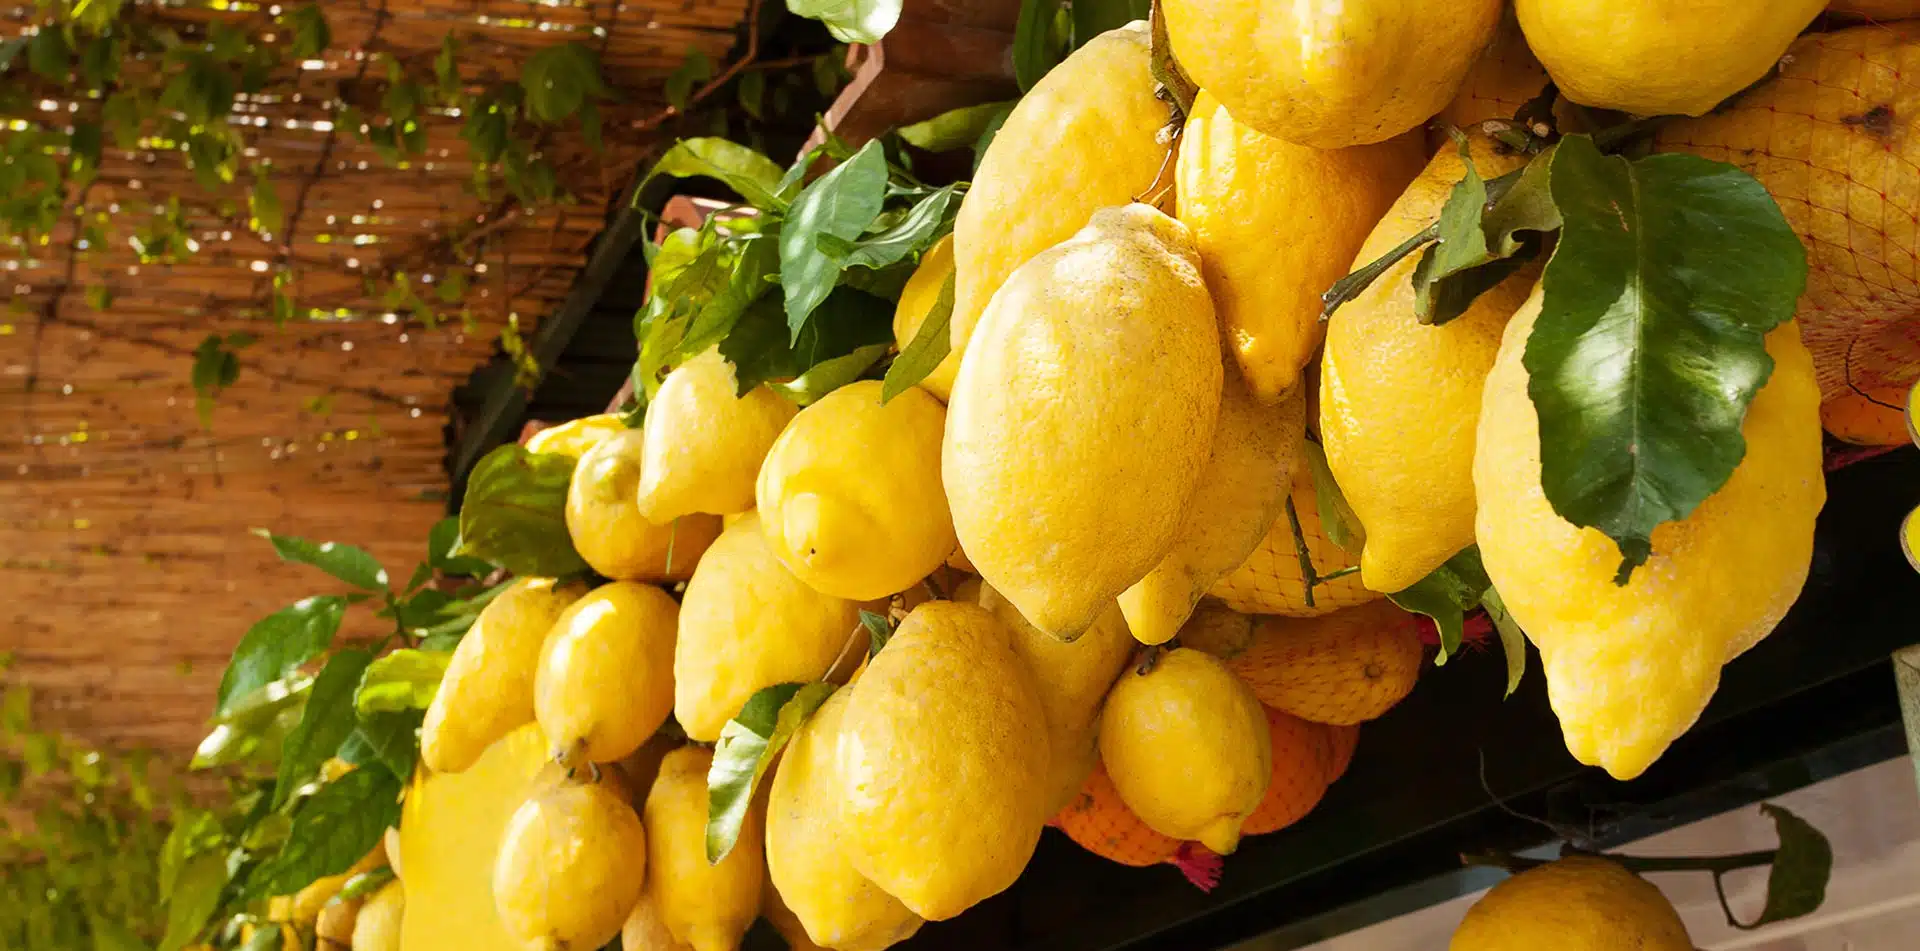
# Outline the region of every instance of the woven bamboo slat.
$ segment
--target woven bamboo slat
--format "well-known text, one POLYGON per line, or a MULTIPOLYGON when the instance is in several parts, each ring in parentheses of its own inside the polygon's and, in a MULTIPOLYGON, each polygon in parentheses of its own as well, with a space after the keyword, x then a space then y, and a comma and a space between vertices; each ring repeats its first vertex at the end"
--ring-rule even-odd
MULTIPOLYGON (((182 194, 197 255, 172 265, 139 262, 128 241, 145 216, 121 214, 67 274, 65 225, 46 247, 0 261, 0 490, 0 649, 15 656, 5 680, 34 688, 38 722, 100 744, 155 747, 178 756, 199 740, 224 663, 248 625, 297 598, 339 587, 313 570, 281 564, 249 528, 362 544, 398 575, 422 559, 427 530, 444 512, 446 425, 452 390, 492 354, 509 314, 529 333, 567 292, 626 177, 654 144, 638 123, 662 109, 661 82, 692 48, 719 64, 734 46, 748 0, 340 0, 324 4, 335 41, 326 58, 302 65, 295 97, 242 104, 238 112, 290 215, 306 191, 291 249, 298 303, 330 318, 276 327, 256 311, 282 247, 247 231, 245 181, 220 194, 199 191, 177 150, 106 151, 87 206, 138 211, 161 195, 182 194), (605 104, 606 149, 593 153, 571 132, 552 135, 542 148, 575 187, 574 200, 528 214, 499 214, 504 187, 478 197, 457 115, 428 117, 425 153, 396 168, 331 122, 339 103, 377 104, 383 86, 355 80, 363 53, 387 53, 411 64, 430 61, 449 31, 461 40, 460 74, 471 82, 511 80, 531 51, 571 39, 598 49, 619 100, 605 104), (432 329, 391 310, 379 293, 402 270, 429 302, 450 246, 467 252, 468 320, 451 311, 432 329), (241 374, 201 427, 188 374, 193 349, 214 332, 256 334, 260 342, 240 351, 241 374), (84 287, 109 289, 108 307, 91 309, 84 287)), ((32 102, 33 119, 92 116, 99 103, 32 102)), ((152 8, 185 23, 242 16, 192 4, 152 8)), ((32 4, 0 8, 0 40, 23 32, 32 4)), ((379 633, 370 614, 349 620, 345 637, 379 633)))

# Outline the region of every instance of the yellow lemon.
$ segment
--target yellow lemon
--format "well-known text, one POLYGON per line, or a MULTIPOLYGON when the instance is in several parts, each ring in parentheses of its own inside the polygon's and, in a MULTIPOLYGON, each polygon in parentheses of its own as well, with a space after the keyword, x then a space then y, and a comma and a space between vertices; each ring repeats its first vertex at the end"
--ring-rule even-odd
POLYGON ((1123 802, 1153 830, 1179 840, 1197 840, 1218 854, 1229 854, 1236 848, 1244 820, 1259 807, 1270 779, 1272 753, 1266 714, 1251 692, 1219 659, 1194 649, 1180 648, 1166 653, 1145 673, 1124 673, 1108 697, 1100 726, 1099 755, 1123 802))
POLYGON ((769 447, 798 409, 765 385, 738 395, 734 370, 715 346, 669 372, 646 409, 637 498, 639 512, 658 524, 695 513, 725 515, 746 511, 754 506, 754 480, 769 447))
POLYGON ((638 749, 660 727, 673 707, 672 668, 679 610, 672 598, 658 588, 629 582, 616 582, 597 588, 570 606, 557 620, 542 649, 534 686, 534 709, 558 763, 567 768, 619 761, 638 749))
POLYGON ((439 688, 426 713, 421 732, 421 760, 435 772, 459 772, 471 766, 489 746, 514 729, 534 719, 534 682, 541 650, 550 629, 568 606, 586 593, 586 586, 578 583, 559 584, 552 579, 521 578, 484 607, 450 659, 439 688))
POLYGON ((1320 295, 1344 275, 1370 230, 1419 168, 1419 145, 1414 137, 1368 146, 1326 151, 1271 137, 1238 122, 1207 90, 1202 90, 1181 140, 1178 170, 1178 218, 1191 229, 1226 342, 1256 399, 1275 403, 1300 382, 1300 372, 1319 345, 1322 334, 1320 295))
POLYGON ((757 797, 742 823, 735 846, 718 864, 708 863, 706 849, 708 806, 707 777, 712 763, 713 751, 690 745, 670 754, 662 761, 660 773, 646 799, 644 814, 647 830, 648 893, 672 937, 698 951, 734 951, 758 913, 766 872, 764 849, 764 801, 757 797))
POLYGON ((1340 3, 1303 3, 1287 0, 1170 0, 1164 6, 1168 36, 1181 64, 1199 85, 1215 94, 1238 120, 1268 135, 1319 148, 1336 148, 1384 141, 1423 124, 1452 99, 1473 61, 1492 38, 1503 4, 1498 0, 1456 0, 1444 4, 1400 0, 1346 0, 1340 3))
POLYGON ((1049 756, 1043 708, 1033 676, 1012 647, 1010 632, 989 611, 976 605, 933 600, 914 609, 850 688, 835 752, 843 840, 853 868, 922 918, 942 921, 1011 886, 1033 853, 1045 821, 1049 756))
POLYGON ((834 759, 848 692, 843 689, 827 699, 792 739, 773 778, 766 820, 766 853, 769 877, 786 909, 796 917, 813 943, 845 951, 879 951, 913 935, 923 920, 854 869, 844 851, 839 805, 840 787, 834 759))
POLYGON ((1528 44, 1566 97, 1584 105, 1643 115, 1676 114, 1701 115, 1765 76, 1804 27, 1826 7, 1825 0, 1525 0, 1516 0, 1515 9, 1528 44))
POLYGON ((709 543, 719 534, 719 520, 710 515, 691 515, 658 524, 641 515, 633 499, 641 473, 642 432, 624 429, 605 438, 582 454, 571 477, 565 509, 566 524, 574 547, 595 571, 614 580, 637 581, 685 580, 709 543))
POLYGON ((1694 947, 1677 912, 1659 889, 1612 861, 1575 855, 1516 875, 1499 883, 1471 907, 1450 941, 1449 951, 1535 951, 1546 947, 1562 951, 1690 951, 1694 947))
POLYGON ((621 930, 621 951, 691 951, 690 946, 677 940, 668 929, 650 892, 644 891, 630 913, 621 930))
MULTIPOLYGON (((1530 293, 1540 269, 1528 266, 1476 299, 1466 312, 1438 327, 1418 322, 1412 279, 1418 256, 1413 254, 1382 274, 1365 292, 1332 315, 1321 365, 1319 426, 1330 470, 1365 530, 1361 579, 1372 590, 1395 593, 1417 582, 1473 541, 1474 505, 1472 471, 1475 432, 1485 377, 1493 364, 1505 323, 1530 293)), ((1371 262, 1434 222, 1465 171, 1457 149, 1447 145, 1388 213, 1354 259, 1354 269, 1371 262)), ((1525 164, 1525 157, 1504 151, 1491 140, 1475 134, 1469 141, 1476 171, 1489 180, 1525 164)))
POLYGON ((406 910, 401 922, 402 945, 409 951, 525 951, 521 942, 505 931, 490 890, 495 861, 507 822, 535 787, 536 778, 549 761, 549 748, 538 725, 530 722, 492 744, 472 766, 459 774, 418 770, 402 803, 400 839, 405 857, 406 910))
POLYGON ((822 593, 854 600, 880 599, 912 586, 939 567, 955 548, 955 537, 941 481, 940 456, 946 413, 938 400, 922 389, 910 389, 882 405, 882 382, 869 380, 842 386, 800 412, 774 444, 760 470, 757 489, 758 513, 767 544, 793 574, 822 593))
MULTIPOLYGON (((897 349, 903 352, 909 346, 936 305, 947 282, 955 276, 955 260, 953 250, 953 235, 949 234, 938 241, 923 254, 919 264, 903 288, 893 319, 893 328, 897 349)), ((959 362, 960 351, 951 349, 948 354, 918 385, 944 402, 948 399, 959 362)))
POLYGON ((558 951, 594 951, 616 936, 645 884, 648 857, 646 832, 631 806, 600 784, 564 782, 538 793, 516 810, 507 824, 493 869, 493 896, 500 918, 509 932, 532 947, 558 951))
MULTIPOLYGON (((1293 523, 1284 510, 1254 552, 1240 565, 1208 591, 1235 611, 1250 614, 1274 614, 1303 617, 1321 615, 1381 598, 1383 594, 1368 589, 1356 572, 1314 585, 1310 604, 1293 523)), ((1310 466, 1304 464, 1296 466, 1290 495, 1314 573, 1321 578, 1358 566, 1357 556, 1329 540, 1320 517, 1319 500, 1310 466)))
POLYGON ((1136 22, 1093 38, 1046 74, 1016 105, 984 154, 954 224, 955 300, 950 329, 953 359, 961 360, 991 298, 1014 270, 1044 250, 1075 235, 1097 209, 1126 204, 1149 191, 1167 160, 1168 148, 1155 138, 1171 117, 1168 106, 1155 98, 1149 67, 1149 37, 1144 22, 1136 22))
POLYGON ((1487 572, 1513 617, 1539 650, 1551 700, 1569 750, 1580 762, 1600 766, 1620 780, 1635 778, 1694 723, 1717 687, 1721 667, 1765 637, 1797 598, 1810 567, 1815 517, 1825 500, 1818 397, 1809 356, 1792 321, 1772 331, 1765 341, 1775 369, 1750 404, 1742 429, 1747 452, 1726 483, 1685 519, 1654 529, 1651 558, 1622 587, 1613 583, 1621 556, 1614 542, 1595 528, 1577 528, 1553 511, 1541 487, 1539 426, 1522 359, 1543 298, 1538 288, 1508 325, 1496 364, 1488 378, 1474 464, 1477 506, 1476 534, 1487 572))
POLYGON ((607 438, 622 432, 628 428, 617 414, 600 414, 580 418, 543 429, 528 439, 524 446, 528 451, 538 453, 555 453, 578 459, 588 450, 607 438))
POLYGON ((351 951, 399 951, 405 903, 404 888, 397 879, 385 885, 363 904, 355 920, 350 941, 351 951))
POLYGON ((1013 647, 1033 675, 1045 713, 1051 758, 1047 815, 1053 815, 1077 796, 1097 760, 1096 735, 1102 701, 1132 656, 1136 644, 1118 606, 1109 606, 1080 639, 1066 643, 1038 629, 1024 619, 1015 607, 984 582, 963 583, 959 597, 973 600, 990 611, 1010 630, 1013 647))
POLYGON ((1126 589, 1146 575, 1170 550, 1211 450, 1222 385, 1219 338, 1189 229, 1148 206, 1136 204, 1098 212, 1080 234, 1023 264, 994 297, 962 366, 951 401, 943 451, 943 478, 961 546, 980 573, 1040 629, 1067 640, 1079 634, 1126 589))
POLYGON ((1119 606, 1134 637, 1144 644, 1162 644, 1174 637, 1207 590, 1245 561, 1261 543, 1275 520, 1281 516, 1304 433, 1304 399, 1298 390, 1279 404, 1265 405, 1254 399, 1237 372, 1229 371, 1226 377, 1210 456, 1172 549, 1153 570, 1119 596, 1119 606))
POLYGON ((674 715, 689 737, 705 743, 717 740, 722 728, 758 690, 777 684, 816 681, 824 676, 858 629, 860 603, 821 593, 794 576, 768 546, 757 512, 729 527, 701 561, 682 598, 678 647, 674 657, 674 715))

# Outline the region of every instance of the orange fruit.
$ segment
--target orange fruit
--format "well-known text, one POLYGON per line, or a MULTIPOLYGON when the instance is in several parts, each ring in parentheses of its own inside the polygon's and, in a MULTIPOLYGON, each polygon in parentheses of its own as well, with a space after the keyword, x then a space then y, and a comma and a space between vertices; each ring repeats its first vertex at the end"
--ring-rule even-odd
MULTIPOLYGON (((1275 614, 1302 617, 1322 615, 1379 599, 1384 595, 1366 589, 1357 572, 1314 586, 1312 605, 1308 605, 1301 564, 1290 519, 1283 511, 1252 556, 1208 591, 1236 611, 1252 614, 1275 614)), ((1315 573, 1322 577, 1344 568, 1357 566, 1360 546, 1356 539, 1351 553, 1330 541, 1323 529, 1311 465, 1298 465, 1295 472, 1291 498, 1315 573)))
POLYGON ((1329 742, 1328 750, 1330 755, 1327 773, 1329 785, 1342 777, 1350 766, 1357 744, 1360 727, 1355 725, 1326 725, 1329 742))
POLYGON ((1823 428, 1837 439, 1854 445, 1869 446, 1900 446, 1912 441, 1905 414, 1906 386, 1888 385, 1864 391, 1847 391, 1824 401, 1820 409, 1823 428))
POLYGON ((1319 618, 1264 617, 1256 619, 1251 646, 1227 662, 1263 704, 1316 723, 1350 725, 1377 718, 1406 696, 1416 681, 1424 653, 1413 617, 1387 601, 1378 601, 1319 618))
POLYGON ((1115 862, 1140 867, 1155 865, 1173 857, 1180 847, 1179 841, 1152 830, 1124 804, 1102 764, 1096 764, 1077 798, 1054 817, 1052 822, 1078 844, 1089 851, 1115 862))
POLYGON ((1328 774, 1334 758, 1333 741, 1327 727, 1272 708, 1265 708, 1272 749, 1271 777, 1264 798, 1242 825, 1242 833, 1248 835, 1266 834, 1284 828, 1306 816, 1320 800, 1328 786, 1328 774))

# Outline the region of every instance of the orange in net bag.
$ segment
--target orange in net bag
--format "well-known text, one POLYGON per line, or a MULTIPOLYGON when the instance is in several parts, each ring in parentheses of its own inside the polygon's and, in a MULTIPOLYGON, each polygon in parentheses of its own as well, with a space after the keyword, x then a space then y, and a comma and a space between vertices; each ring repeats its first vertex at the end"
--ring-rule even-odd
POLYGON ((1920 377, 1920 261, 1915 258, 1920 229, 1920 141, 1913 131, 1920 112, 1920 22, 1869 25, 1800 37, 1788 51, 1778 77, 1749 92, 1720 112, 1667 124, 1656 138, 1659 151, 1690 153, 1736 165, 1754 175, 1773 196, 1808 249, 1809 279, 1797 315, 1804 340, 1812 353, 1824 400, 1908 383, 1920 377))

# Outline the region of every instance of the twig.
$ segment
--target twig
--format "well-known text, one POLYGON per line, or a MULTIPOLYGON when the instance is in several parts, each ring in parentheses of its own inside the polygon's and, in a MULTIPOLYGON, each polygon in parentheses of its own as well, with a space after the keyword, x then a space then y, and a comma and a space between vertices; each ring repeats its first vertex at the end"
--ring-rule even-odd
POLYGON ((1303 528, 1295 505, 1290 494, 1285 502, 1285 510, 1289 522, 1302 575, 1305 606, 1311 608, 1316 606, 1313 590, 1318 583, 1318 576, 1305 540, 1303 528))
POLYGON ((71 232, 68 238, 63 279, 53 290, 35 322, 27 375, 24 384, 23 418, 36 461, 45 462, 45 448, 31 437, 38 434, 36 418, 36 399, 41 367, 44 336, 47 327, 60 319, 60 307, 75 281, 77 270, 78 244, 84 229, 81 224, 87 197, 99 180, 97 174, 81 191, 74 202, 71 232))

